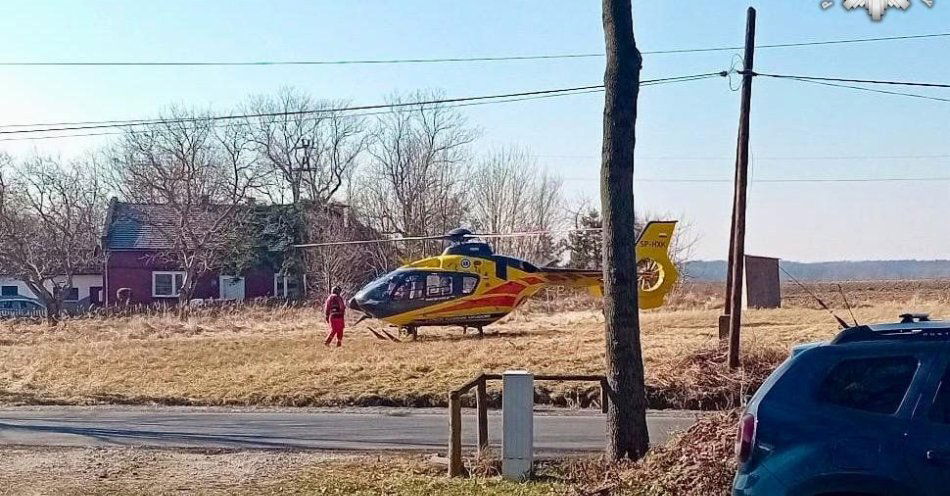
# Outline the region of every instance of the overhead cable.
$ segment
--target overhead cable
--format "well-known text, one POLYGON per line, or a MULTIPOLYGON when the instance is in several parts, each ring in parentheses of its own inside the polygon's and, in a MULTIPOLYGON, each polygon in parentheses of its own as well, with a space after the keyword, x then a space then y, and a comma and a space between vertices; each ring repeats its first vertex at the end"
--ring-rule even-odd
MULTIPOLYGON (((382 65, 484 62, 526 61, 539 60, 603 58, 604 54, 600 52, 591 53, 541 54, 497 56, 373 59, 331 60, 282 60, 232 61, 46 61, 0 61, 0 67, 93 67, 97 66, 116 67, 165 67, 170 66, 187 67, 238 66, 317 66, 340 65, 382 65)), ((913 35, 806 41, 756 45, 757 49, 795 48, 816 46, 911 40, 950 37, 950 33, 928 33, 913 35)), ((640 52, 644 55, 663 55, 714 52, 741 50, 743 46, 721 46, 674 49, 648 50, 640 52)))

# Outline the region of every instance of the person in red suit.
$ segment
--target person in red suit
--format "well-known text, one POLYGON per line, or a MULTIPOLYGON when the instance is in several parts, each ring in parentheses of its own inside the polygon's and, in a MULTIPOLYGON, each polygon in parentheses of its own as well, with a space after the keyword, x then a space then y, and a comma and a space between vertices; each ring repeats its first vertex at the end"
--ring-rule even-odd
POLYGON ((338 348, 342 345, 343 333, 345 325, 345 303, 341 295, 341 288, 338 286, 333 286, 331 293, 325 301, 324 309, 325 321, 329 324, 330 329, 325 340, 325 346, 329 346, 335 337, 338 348))

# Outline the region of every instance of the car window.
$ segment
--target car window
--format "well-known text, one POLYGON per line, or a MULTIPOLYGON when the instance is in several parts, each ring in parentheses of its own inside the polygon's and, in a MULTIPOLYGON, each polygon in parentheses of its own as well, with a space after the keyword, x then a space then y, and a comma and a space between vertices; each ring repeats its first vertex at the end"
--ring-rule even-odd
POLYGON ((950 424, 950 367, 944 374, 938 387, 937 395, 931 408, 929 414, 930 419, 935 422, 946 424, 950 424))
POLYGON ((911 383, 919 364, 915 357, 903 356, 901 357, 884 357, 853 359, 844 360, 834 366, 822 382, 818 394, 819 401, 868 412, 883 414, 892 414, 897 411, 911 383))

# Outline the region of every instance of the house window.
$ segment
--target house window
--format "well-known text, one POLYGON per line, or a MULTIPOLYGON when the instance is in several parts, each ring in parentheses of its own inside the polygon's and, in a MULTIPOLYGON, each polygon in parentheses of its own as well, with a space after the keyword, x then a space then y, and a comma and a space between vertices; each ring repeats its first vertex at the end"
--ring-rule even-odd
POLYGON ((179 297, 180 290, 183 285, 185 274, 184 272, 152 272, 152 293, 153 297, 179 297))
POLYGON ((19 295, 17 286, 3 285, 5 286, 0 286, 0 296, 17 296, 19 295))
POLYGON ((278 274, 274 274, 274 296, 280 298, 297 298, 301 296, 300 282, 299 278, 291 275, 278 274))
POLYGON ((74 287, 70 288, 64 288, 63 293, 63 300, 67 302, 79 302, 79 289, 74 287))

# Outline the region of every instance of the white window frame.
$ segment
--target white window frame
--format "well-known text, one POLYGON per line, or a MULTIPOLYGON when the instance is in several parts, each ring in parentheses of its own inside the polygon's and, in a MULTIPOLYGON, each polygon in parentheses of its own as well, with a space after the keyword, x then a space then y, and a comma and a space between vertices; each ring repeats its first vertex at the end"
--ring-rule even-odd
POLYGON ((176 286, 175 282, 176 276, 180 276, 183 283, 186 273, 183 271, 152 271, 152 298, 179 298, 181 286, 176 286), (161 294, 157 294, 156 289, 156 277, 162 275, 170 275, 172 278, 172 294, 168 295, 161 294))
MULTIPOLYGON (((288 281, 290 278, 290 274, 278 273, 274 273, 273 294, 274 298, 288 298, 288 281)), ((302 277, 302 283, 304 288, 306 288, 307 282, 307 277, 305 273, 302 277)))
POLYGON ((273 290, 273 294, 275 298, 285 298, 287 289, 287 276, 283 274, 279 273, 274 274, 273 290))

